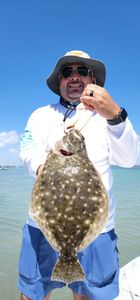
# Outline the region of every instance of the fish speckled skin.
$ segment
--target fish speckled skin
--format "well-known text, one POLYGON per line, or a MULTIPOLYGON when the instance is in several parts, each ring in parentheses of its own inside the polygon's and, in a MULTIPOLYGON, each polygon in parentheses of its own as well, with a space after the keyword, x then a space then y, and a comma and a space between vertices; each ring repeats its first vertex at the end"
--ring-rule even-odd
POLYGON ((78 130, 72 130, 65 135, 61 141, 56 143, 54 150, 51 150, 48 155, 42 171, 36 180, 32 193, 32 197, 30 205, 30 214, 37 223, 48 241, 54 249, 61 253, 52 273, 52 280, 62 281, 68 283, 79 280, 85 280, 85 274, 77 258, 76 252, 83 250, 86 247, 95 239, 102 230, 107 220, 108 212, 108 195, 99 174, 90 161, 87 155, 84 138, 78 130))

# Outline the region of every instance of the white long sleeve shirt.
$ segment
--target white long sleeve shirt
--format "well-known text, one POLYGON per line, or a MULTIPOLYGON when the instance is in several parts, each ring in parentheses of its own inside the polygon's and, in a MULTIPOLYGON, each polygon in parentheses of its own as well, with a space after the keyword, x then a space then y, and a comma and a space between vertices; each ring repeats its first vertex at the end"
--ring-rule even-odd
MULTIPOLYGON (((139 149, 138 137, 135 132, 130 121, 129 121, 127 117, 126 121, 116 125, 109 125, 106 120, 98 114, 94 113, 82 131, 82 133, 85 138, 86 145, 88 156, 91 161, 101 175, 104 184, 108 192, 110 200, 110 207, 108 221, 105 225, 104 232, 114 228, 115 206, 115 200, 112 193, 113 178, 111 169, 111 165, 115 165, 128 168, 134 166, 137 160, 139 149)), ((38 167, 45 162, 48 153, 54 146, 55 142, 64 136, 64 124, 63 119, 67 108, 58 103, 59 104, 50 105, 40 108, 33 112, 29 119, 23 136, 20 145, 20 159, 27 168, 30 175, 35 176, 38 167)), ((31 226, 38 227, 29 215, 28 222, 31 226)), ((73 117, 76 111, 73 111, 69 118, 73 117)))

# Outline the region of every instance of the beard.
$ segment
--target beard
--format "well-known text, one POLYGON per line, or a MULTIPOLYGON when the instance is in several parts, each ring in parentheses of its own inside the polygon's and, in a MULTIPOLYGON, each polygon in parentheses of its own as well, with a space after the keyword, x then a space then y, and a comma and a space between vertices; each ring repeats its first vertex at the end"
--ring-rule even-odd
POLYGON ((82 94, 84 89, 84 85, 83 82, 71 82, 67 84, 67 86, 62 89, 61 90, 61 96, 65 99, 69 101, 73 101, 77 100, 76 101, 80 98, 82 94))

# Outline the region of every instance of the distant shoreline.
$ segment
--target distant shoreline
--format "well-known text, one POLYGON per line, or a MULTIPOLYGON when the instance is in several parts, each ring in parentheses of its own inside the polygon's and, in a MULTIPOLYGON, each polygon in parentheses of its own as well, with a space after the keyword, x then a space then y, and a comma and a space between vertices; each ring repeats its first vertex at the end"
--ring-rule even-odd
MULTIPOLYGON (((0 164, 0 170, 5 170, 11 168, 24 168, 24 166, 22 165, 8 165, 0 164)), ((140 164, 138 164, 130 168, 125 167, 121 167, 113 165, 112 164, 111 168, 116 169, 127 169, 140 168, 140 164)))

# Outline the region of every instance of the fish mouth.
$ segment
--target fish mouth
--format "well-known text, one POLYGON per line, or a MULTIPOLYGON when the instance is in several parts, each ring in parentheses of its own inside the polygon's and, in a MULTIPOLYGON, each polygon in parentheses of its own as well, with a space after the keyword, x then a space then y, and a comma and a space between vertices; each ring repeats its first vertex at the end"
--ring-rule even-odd
MULTIPOLYGON (((62 141, 64 140, 60 140, 56 142, 55 146, 54 151, 57 155, 66 156, 71 156, 75 154, 76 152, 75 146, 71 143, 71 142, 69 138, 69 143, 68 143, 70 146, 70 150, 68 145, 68 148, 67 145, 62 141), (72 151, 73 150, 75 151, 72 151)), ((69 135, 72 132, 75 137, 80 140, 84 141, 84 138, 81 133, 76 129, 74 129, 70 127, 68 128, 69 130, 67 134, 69 135)))
POLYGON ((71 156, 75 154, 74 152, 68 150, 65 145, 64 145, 62 141, 58 141, 55 146, 54 152, 58 155, 65 156, 71 156))
POLYGON ((64 156, 70 156, 75 154, 72 152, 70 152, 64 149, 60 149, 59 152, 64 156))

